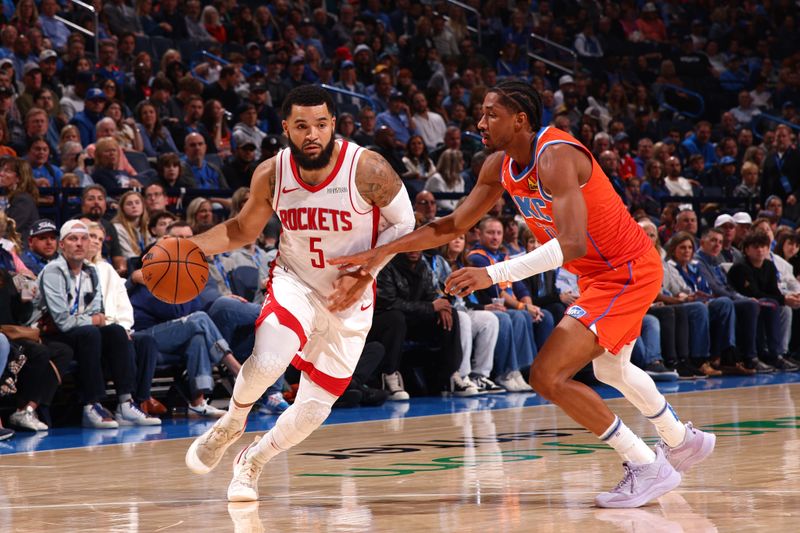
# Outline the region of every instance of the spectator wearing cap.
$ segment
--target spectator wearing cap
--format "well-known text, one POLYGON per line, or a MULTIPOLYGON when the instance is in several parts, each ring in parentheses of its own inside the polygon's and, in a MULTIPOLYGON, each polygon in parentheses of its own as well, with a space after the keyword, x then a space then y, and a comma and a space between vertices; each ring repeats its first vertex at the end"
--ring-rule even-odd
POLYGON ((696 125, 694 132, 681 143, 681 147, 688 156, 698 154, 703 156, 705 169, 711 169, 717 162, 717 158, 715 146, 711 141, 711 124, 707 121, 699 121, 696 125))
POLYGON ((374 63, 372 51, 366 44, 358 44, 353 51, 353 61, 355 65, 357 79, 366 86, 368 86, 372 84, 374 80, 373 73, 374 63))
POLYGON ((67 42, 70 32, 66 25, 55 17, 59 10, 59 6, 56 0, 41 0, 40 9, 39 22, 44 36, 49 39, 55 49, 62 50, 66 48, 67 42))
MULTIPOLYGON (((626 180, 630 178, 636 176, 636 164, 630 152, 630 140, 628 134, 624 132, 620 132, 613 136, 614 148, 618 155, 620 163, 619 170, 619 174, 622 179, 626 180)), ((558 117, 567 116, 559 114, 558 117)))
POLYGON ((553 101, 554 109, 560 107, 564 101, 564 94, 567 92, 575 92, 576 86, 573 76, 566 74, 568 75, 562 75, 559 79, 559 88, 554 94, 553 101))
POLYGON ((25 265, 33 274, 38 275, 47 263, 58 257, 58 233, 57 228, 54 222, 48 219, 39 219, 34 222, 29 233, 27 244, 27 249, 23 251, 20 257, 25 265))
POLYGON ((667 38, 666 26, 660 17, 656 6, 653 2, 648 2, 643 6, 641 15, 636 21, 636 29, 641 33, 643 40, 656 43, 662 43, 666 42, 667 38))
MULTIPOLYGON (((334 86, 348 91, 360 94, 366 94, 366 89, 364 84, 357 80, 355 65, 352 60, 345 60, 340 64, 339 77, 339 81, 334 84, 334 86)), ((337 107, 340 111, 356 114, 365 102, 358 98, 340 94, 335 95, 337 107)))
POLYGON ((25 116, 28 110, 34 106, 34 95, 42 86, 42 71, 37 62, 29 62, 24 65, 22 82, 24 87, 23 92, 18 96, 15 103, 21 116, 25 116))
POLYGON ((184 145, 185 154, 183 158, 184 162, 188 165, 194 177, 197 187, 203 189, 229 189, 228 185, 221 170, 215 165, 206 161, 207 145, 204 137, 198 133, 191 133, 185 138, 184 145))
POLYGON ((247 101, 255 107, 257 118, 257 125, 258 129, 266 134, 281 134, 282 130, 281 121, 275 109, 269 102, 270 95, 265 84, 261 83, 253 84, 251 83, 247 101))
POLYGON ((316 75, 308 68, 304 56, 296 55, 290 58, 287 73, 286 82, 291 89, 307 84, 316 82, 316 75))
POLYGON ((78 128, 82 145, 87 146, 96 141, 96 133, 95 129, 96 123, 100 120, 107 101, 105 93, 101 89, 93 88, 86 93, 85 106, 84 110, 76 114, 69 123, 74 125, 78 128))
POLYGON ((233 137, 235 147, 233 157, 228 159, 222 168, 222 172, 230 188, 234 190, 244 187, 249 187, 250 185, 254 168, 252 164, 257 160, 257 152, 260 157, 260 151, 261 139, 257 145, 252 137, 242 130, 234 130, 233 137))
POLYGON ((51 90, 58 97, 54 99, 55 109, 54 116, 59 116, 61 112, 59 100, 64 95, 64 87, 59 78, 57 73, 58 65, 58 54, 53 50, 48 49, 41 52, 39 58, 39 64, 42 74, 42 88, 46 88, 51 90))
POLYGON ((325 50, 323 44, 317 37, 317 32, 310 18, 303 18, 298 25, 298 30, 299 34, 296 40, 305 50, 310 46, 314 46, 324 58, 325 55, 325 50))
POLYGON ((148 417, 133 402, 135 370, 135 356, 132 342, 122 325, 107 323, 103 308, 103 301, 97 269, 88 262, 89 234, 87 226, 79 220, 70 220, 61 227, 59 246, 63 254, 45 266, 38 278, 44 313, 39 323, 45 342, 61 342, 73 348, 78 365, 78 380, 83 406, 83 426, 93 428, 115 428, 121 425, 159 425, 161 420, 148 417), (103 375, 104 361, 110 369, 119 402, 115 417, 99 403, 105 393, 105 379, 103 375))
POLYGON ((719 162, 717 182, 723 189, 723 190, 726 195, 731 195, 738 184, 739 180, 737 176, 736 160, 734 157, 726 155, 720 158, 719 162))
POLYGON ((260 158, 260 148, 261 142, 267 134, 258 128, 258 115, 254 105, 246 102, 239 105, 235 115, 238 120, 233 129, 233 143, 235 148, 241 140, 241 142, 249 141, 253 146, 255 150, 254 159, 260 158))
POLYGON ((773 149, 769 151, 764 162, 761 184, 761 197, 765 200, 768 196, 775 195, 786 200, 787 210, 794 216, 797 211, 797 201, 800 195, 800 151, 792 146, 791 131, 788 126, 781 124, 776 128, 773 149))
POLYGON ((396 92, 390 96, 388 110, 378 114, 376 121, 376 127, 379 128, 386 126, 394 130, 398 149, 403 149, 411 136, 416 133, 416 128, 407 103, 405 97, 402 93, 396 92))
POLYGON ((721 214, 715 220, 714 227, 721 235, 720 251, 717 255, 717 263, 733 263, 743 259, 742 253, 733 244, 737 231, 737 223, 733 216, 726 214, 721 214))

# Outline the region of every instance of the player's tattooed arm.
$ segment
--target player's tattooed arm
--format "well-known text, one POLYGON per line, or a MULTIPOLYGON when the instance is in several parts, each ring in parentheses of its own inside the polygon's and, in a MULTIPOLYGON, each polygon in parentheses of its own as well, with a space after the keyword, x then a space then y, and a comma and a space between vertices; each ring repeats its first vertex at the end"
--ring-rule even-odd
POLYGON ((402 182, 400 178, 388 162, 379 154, 369 151, 365 151, 359 160, 356 177, 356 186, 361 196, 372 205, 379 207, 384 207, 388 205, 402 188, 402 182))
POLYGON ((266 177, 267 187, 265 187, 265 199, 271 207, 274 196, 274 192, 276 189, 277 172, 276 165, 276 158, 274 157, 267 160, 255 170, 258 172, 263 172, 264 176, 266 177))

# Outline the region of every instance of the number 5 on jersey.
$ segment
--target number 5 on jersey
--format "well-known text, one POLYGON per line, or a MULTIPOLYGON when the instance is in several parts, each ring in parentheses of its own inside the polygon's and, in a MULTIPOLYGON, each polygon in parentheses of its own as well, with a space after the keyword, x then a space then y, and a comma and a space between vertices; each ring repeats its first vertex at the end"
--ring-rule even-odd
POLYGON ((317 245, 322 242, 322 238, 316 237, 310 237, 309 242, 310 250, 312 253, 317 255, 317 258, 312 257, 311 261, 311 265, 316 268, 324 268, 325 264, 323 250, 317 247, 317 245))

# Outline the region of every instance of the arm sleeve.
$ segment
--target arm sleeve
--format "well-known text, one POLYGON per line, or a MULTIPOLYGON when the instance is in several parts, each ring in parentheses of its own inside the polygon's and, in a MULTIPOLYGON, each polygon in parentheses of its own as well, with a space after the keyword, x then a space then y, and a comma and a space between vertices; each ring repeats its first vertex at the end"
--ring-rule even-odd
MULTIPOLYGON (((414 230, 415 223, 415 219, 409 196, 405 187, 401 187, 397 194, 387 206, 380 208, 380 213, 389 225, 380 233, 377 239, 376 246, 380 246, 398 239, 414 230)), ((395 255, 391 255, 386 257, 383 263, 374 268, 371 272, 373 278, 377 278, 378 273, 395 255)))
POLYGON ((531 252, 513 259, 496 263, 487 267, 487 272, 495 284, 502 281, 510 281, 515 282, 546 271, 555 269, 563 264, 563 253, 557 239, 552 239, 531 252))

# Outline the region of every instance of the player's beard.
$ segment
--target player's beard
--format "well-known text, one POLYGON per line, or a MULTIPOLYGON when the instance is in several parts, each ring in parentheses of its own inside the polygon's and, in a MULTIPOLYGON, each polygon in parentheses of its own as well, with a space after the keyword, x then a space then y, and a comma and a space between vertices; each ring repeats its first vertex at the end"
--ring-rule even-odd
POLYGON ((330 162, 335 144, 335 138, 331 135, 331 140, 319 153, 316 157, 311 157, 306 154, 301 147, 298 147, 289 137, 288 143, 293 157, 300 168, 307 170, 318 170, 324 168, 330 162))

